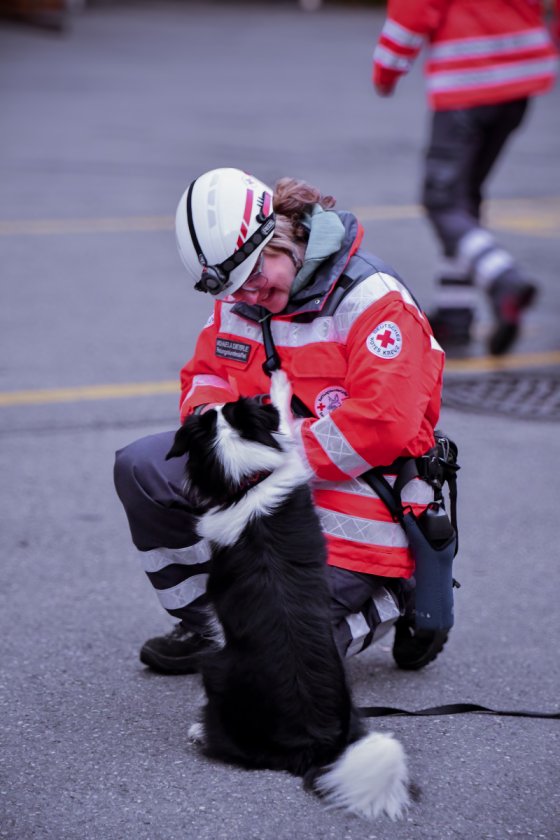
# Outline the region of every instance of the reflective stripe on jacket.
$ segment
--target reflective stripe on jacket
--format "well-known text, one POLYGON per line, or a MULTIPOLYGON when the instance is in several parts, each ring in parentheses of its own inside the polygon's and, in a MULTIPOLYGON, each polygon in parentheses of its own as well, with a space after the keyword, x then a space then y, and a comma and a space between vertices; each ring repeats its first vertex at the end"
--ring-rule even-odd
MULTIPOLYGON (((370 488, 356 477, 372 466, 389 465, 399 456, 420 456, 433 445, 433 431, 439 415, 444 357, 425 317, 402 282, 373 256, 353 249, 354 239, 362 234, 351 214, 339 214, 345 221, 348 234, 335 272, 331 263, 319 269, 310 289, 298 294, 301 305, 292 301, 290 311, 271 318, 272 333, 282 368, 288 374, 294 392, 315 415, 300 422, 299 433, 306 458, 317 478, 314 487, 315 500, 329 544, 329 563, 345 568, 394 577, 409 577, 414 569, 404 532, 370 488), (346 293, 334 308, 328 304, 340 278, 340 265, 353 279, 346 293)), ((265 355, 258 308, 217 302, 212 317, 198 338, 194 356, 182 371, 182 418, 202 403, 216 403, 269 392, 269 380, 262 368, 265 355)), ((419 512, 433 497, 432 488, 417 478, 404 489, 403 498, 419 512)))
POLYGON ((427 42, 426 81, 430 106, 435 110, 463 108, 512 100, 543 93, 552 87, 557 70, 557 53, 543 19, 541 4, 538 0, 417 0, 389 0, 387 17, 374 53, 374 82, 392 87, 401 75, 408 72, 423 45, 427 42))

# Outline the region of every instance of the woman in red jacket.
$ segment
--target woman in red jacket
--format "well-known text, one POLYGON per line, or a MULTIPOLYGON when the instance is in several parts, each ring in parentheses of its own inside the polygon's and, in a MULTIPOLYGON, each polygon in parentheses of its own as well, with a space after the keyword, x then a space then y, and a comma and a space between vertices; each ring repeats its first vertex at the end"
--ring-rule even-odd
POLYGON ((436 336, 443 346, 468 343, 474 314, 474 285, 487 292, 496 321, 489 339, 489 351, 497 356, 508 351, 517 337, 523 312, 534 300, 537 288, 479 221, 484 184, 512 132, 519 127, 526 113, 529 99, 550 89, 556 75, 557 53, 544 24, 542 3, 532 0, 389 0, 387 17, 374 54, 373 80, 379 95, 390 95, 400 77, 408 71, 423 45, 428 45, 425 72, 429 102, 433 112, 431 134, 426 155, 423 203, 441 246, 443 257, 439 277, 438 307, 430 319, 436 336))
MULTIPOLYGON (((444 356, 419 305, 394 271, 361 247, 363 230, 353 214, 333 211, 334 200, 304 182, 282 178, 274 190, 237 169, 217 169, 198 177, 179 201, 176 220, 177 245, 193 287, 215 297, 214 311, 200 334, 193 357, 181 371, 181 419, 208 406, 268 392, 267 362, 275 352, 307 417, 299 423, 300 450, 315 475, 314 496, 328 544, 335 636, 342 654, 357 653, 382 634, 399 618, 411 589, 414 566, 404 531, 360 475, 372 467, 386 466, 385 474, 395 476, 394 462, 421 456, 434 445, 434 428, 439 415, 444 356)), ((115 482, 128 516, 135 545, 143 552, 146 571, 165 609, 181 621, 170 635, 147 641, 140 657, 149 666, 168 673, 187 673, 195 669, 195 656, 211 642, 212 621, 205 594, 208 548, 195 536, 189 503, 181 491, 183 468, 179 460, 164 461, 174 435, 170 432, 139 440, 117 453, 115 482)), ((419 668, 435 657, 446 640, 443 636, 416 638, 409 619, 400 620, 394 654, 400 667, 419 668)), ((416 477, 403 488, 402 500, 419 513, 435 498, 432 485, 416 477)))

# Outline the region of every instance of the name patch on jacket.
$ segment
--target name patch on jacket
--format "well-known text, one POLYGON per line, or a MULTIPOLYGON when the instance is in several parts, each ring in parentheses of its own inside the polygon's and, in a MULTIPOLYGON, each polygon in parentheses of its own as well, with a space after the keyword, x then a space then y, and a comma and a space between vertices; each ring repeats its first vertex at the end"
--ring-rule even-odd
POLYGON ((219 337, 216 340, 216 347, 215 352, 218 357, 234 360, 240 362, 247 362, 251 351, 251 345, 237 340, 232 340, 219 337))

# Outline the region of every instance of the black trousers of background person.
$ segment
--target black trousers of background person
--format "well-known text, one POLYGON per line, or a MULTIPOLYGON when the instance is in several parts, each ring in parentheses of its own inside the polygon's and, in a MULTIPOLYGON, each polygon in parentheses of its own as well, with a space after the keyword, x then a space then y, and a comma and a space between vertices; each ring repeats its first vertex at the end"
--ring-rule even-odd
POLYGON ((480 226, 480 214, 485 182, 504 148, 509 137, 521 124, 527 111, 528 99, 524 98, 497 104, 476 106, 471 108, 433 112, 431 134, 426 154, 422 201, 446 257, 455 257, 461 240, 471 231, 480 226))
MULTIPOLYGON (((164 459, 173 442, 174 432, 165 432, 137 440, 116 453, 114 476, 116 490, 126 512, 133 542, 143 557, 145 571, 163 607, 171 615, 181 620, 186 628, 202 634, 211 631, 212 609, 205 592, 205 583, 210 569, 209 546, 196 535, 196 519, 183 489, 184 458, 164 459)), ((331 592, 331 615, 334 637, 342 656, 349 656, 360 652, 393 624, 402 608, 409 585, 403 580, 358 573, 327 565, 327 575, 331 592)))

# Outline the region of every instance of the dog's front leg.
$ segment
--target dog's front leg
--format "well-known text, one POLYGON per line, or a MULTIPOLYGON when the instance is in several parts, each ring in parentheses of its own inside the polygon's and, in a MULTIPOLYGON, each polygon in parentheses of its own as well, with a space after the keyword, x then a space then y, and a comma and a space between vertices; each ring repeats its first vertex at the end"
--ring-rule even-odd
POLYGON ((279 427, 278 431, 290 441, 293 436, 292 430, 293 424, 293 417, 291 409, 291 402, 292 392, 291 385, 287 376, 283 369, 272 372, 270 393, 271 401, 274 407, 278 410, 280 419, 279 427))

